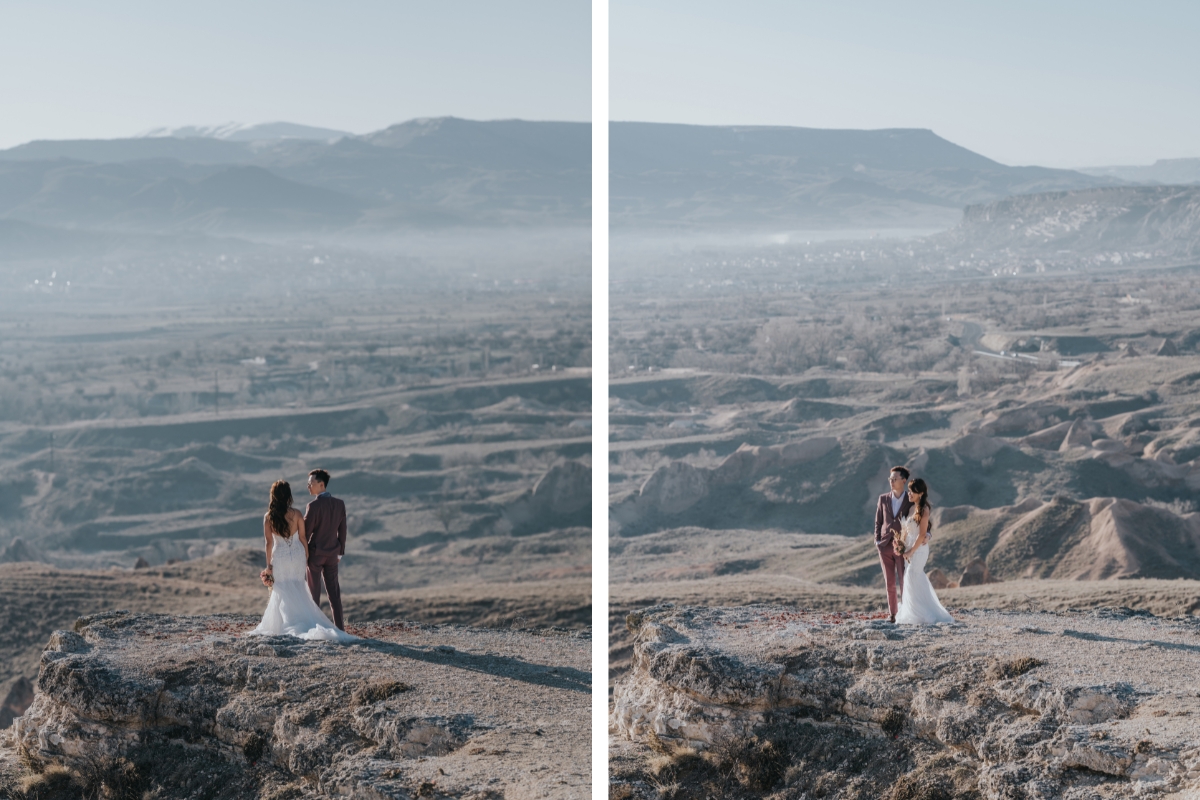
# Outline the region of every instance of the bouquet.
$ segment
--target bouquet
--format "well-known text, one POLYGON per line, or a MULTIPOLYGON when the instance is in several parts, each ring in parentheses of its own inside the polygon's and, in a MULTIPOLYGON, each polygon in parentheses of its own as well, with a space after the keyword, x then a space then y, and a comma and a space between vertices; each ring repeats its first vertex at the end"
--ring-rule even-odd
POLYGON ((260 573, 260 579, 266 588, 272 588, 274 581, 272 569, 269 567, 264 569, 260 573))
POLYGON ((918 530, 917 523, 911 519, 905 519, 900 524, 899 528, 894 535, 893 543, 894 549, 896 554, 903 557, 918 538, 918 530))

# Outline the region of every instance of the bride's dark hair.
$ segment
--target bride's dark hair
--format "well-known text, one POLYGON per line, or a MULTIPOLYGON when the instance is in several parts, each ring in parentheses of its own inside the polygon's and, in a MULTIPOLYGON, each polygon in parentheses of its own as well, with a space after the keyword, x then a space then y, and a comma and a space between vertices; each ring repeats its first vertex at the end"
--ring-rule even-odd
MULTIPOLYGON (((919 525, 923 517, 925 511, 930 509, 930 505, 928 499, 928 488, 926 483, 923 479, 915 478, 908 483, 908 489, 920 495, 918 507, 912 517, 919 525)), ((932 529, 932 519, 930 519, 928 529, 932 529)))
POLYGON ((287 513, 293 503, 293 498, 288 481, 279 480, 273 483, 270 490, 270 498, 268 514, 272 529, 285 539, 291 535, 287 521, 287 513))

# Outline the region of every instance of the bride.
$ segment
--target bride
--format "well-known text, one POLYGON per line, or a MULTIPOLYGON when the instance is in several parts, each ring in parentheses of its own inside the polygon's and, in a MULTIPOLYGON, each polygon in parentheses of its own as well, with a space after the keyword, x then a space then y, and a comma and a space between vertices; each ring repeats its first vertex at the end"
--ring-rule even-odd
POLYGON ((303 517, 292 505, 293 500, 289 483, 281 480, 271 485, 269 507, 264 519, 264 532, 267 568, 263 573, 263 580, 271 586, 269 603, 260 623, 249 635, 291 635, 299 638, 346 642, 359 639, 336 628, 314 602, 306 581, 308 550, 303 517))
POLYGON ((908 483, 908 498, 913 510, 910 515, 901 520, 901 531, 905 548, 902 554, 907 563, 904 572, 902 596, 896 616, 896 623, 924 625, 954 622, 953 618, 940 603, 925 573, 925 568, 929 553, 930 507, 927 497, 928 488, 924 480, 917 478, 908 483))

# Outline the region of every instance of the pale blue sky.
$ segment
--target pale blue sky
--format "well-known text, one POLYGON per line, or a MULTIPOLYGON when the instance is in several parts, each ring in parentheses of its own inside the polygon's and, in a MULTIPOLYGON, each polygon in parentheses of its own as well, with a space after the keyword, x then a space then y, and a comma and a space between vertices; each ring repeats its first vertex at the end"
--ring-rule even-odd
POLYGON ((1200 3, 1183 0, 992 0, 737 0, 610 0, 610 112, 613 119, 714 124, 788 125, 827 128, 928 128, 954 142, 1002 162, 1063 167, 1150 163, 1159 158, 1200 156, 1200 3))
POLYGON ((64 0, 4 0, 0 7, 0 148, 40 139, 125 137, 153 127, 242 122, 288 121, 364 133, 415 117, 451 115, 476 119, 513 118, 582 121, 590 119, 591 10, 589 0, 348 0, 341 2, 302 0, 209 0, 190 2, 151 0, 68 1, 64 0))

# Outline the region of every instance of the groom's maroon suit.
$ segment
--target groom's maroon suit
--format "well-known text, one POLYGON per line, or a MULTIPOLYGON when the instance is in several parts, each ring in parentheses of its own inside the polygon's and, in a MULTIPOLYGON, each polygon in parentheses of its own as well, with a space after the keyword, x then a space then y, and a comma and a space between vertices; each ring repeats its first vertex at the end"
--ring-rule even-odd
MULTIPOLYGON (((904 558, 895 554, 893 547, 893 538, 900 528, 897 516, 893 514, 892 504, 893 494, 889 492, 879 497, 875 519, 874 536, 884 575, 890 615, 895 616, 898 610, 897 587, 902 587, 906 562, 904 558)), ((911 504, 905 491, 901 501, 898 516, 902 518, 908 514, 911 504)))
POLYGON ((344 630, 343 613, 338 576, 338 557, 344 555, 347 536, 346 512, 344 502, 323 491, 306 506, 304 519, 309 545, 307 583, 314 601, 319 607, 323 582, 328 592, 335 623, 339 629, 344 630))

